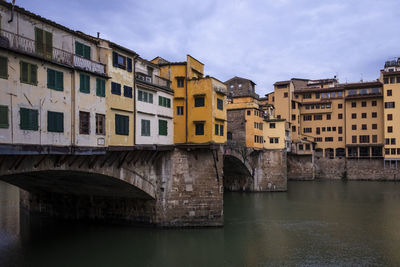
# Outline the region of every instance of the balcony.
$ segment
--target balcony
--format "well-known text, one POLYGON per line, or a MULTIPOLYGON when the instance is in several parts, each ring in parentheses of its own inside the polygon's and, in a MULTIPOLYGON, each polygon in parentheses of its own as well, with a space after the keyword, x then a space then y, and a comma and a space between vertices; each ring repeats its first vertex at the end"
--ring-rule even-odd
POLYGON ((135 78, 139 81, 144 82, 148 84, 154 85, 165 88, 170 89, 170 81, 167 79, 154 75, 154 77, 141 73, 136 73, 135 78))
POLYGON ((382 92, 381 88, 366 88, 362 89, 352 89, 347 91, 346 99, 352 98, 350 99, 359 98, 378 97, 382 96, 382 92))
POLYGON ((59 64, 66 65, 72 67, 76 67, 88 71, 105 75, 105 67, 103 64, 86 59, 73 54, 64 50, 59 49, 54 47, 46 47, 43 43, 35 42, 37 41, 16 34, 5 30, 0 30, 0 47, 7 48, 14 51, 25 54, 45 59, 59 64))

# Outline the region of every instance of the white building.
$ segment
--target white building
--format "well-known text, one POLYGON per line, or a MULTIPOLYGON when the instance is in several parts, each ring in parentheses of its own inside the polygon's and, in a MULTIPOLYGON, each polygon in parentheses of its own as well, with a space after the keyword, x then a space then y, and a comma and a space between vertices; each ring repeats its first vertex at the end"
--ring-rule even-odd
POLYGON ((136 86, 135 99, 136 131, 136 145, 172 145, 173 143, 174 130, 173 121, 173 98, 174 92, 170 88, 170 81, 160 77, 160 70, 158 66, 148 61, 138 57, 135 63, 135 76, 136 86))

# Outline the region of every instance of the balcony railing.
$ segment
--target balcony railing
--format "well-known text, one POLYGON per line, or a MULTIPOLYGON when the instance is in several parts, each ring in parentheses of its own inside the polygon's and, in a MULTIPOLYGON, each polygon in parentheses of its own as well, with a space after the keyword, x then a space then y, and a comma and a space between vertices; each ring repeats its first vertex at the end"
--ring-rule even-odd
POLYGON ((135 77, 136 77, 137 80, 158 86, 170 89, 170 81, 167 79, 154 75, 154 77, 140 73, 136 73, 135 77))
POLYGON ((64 50, 53 47, 46 47, 45 44, 37 42, 36 41, 5 30, 0 30, 0 47, 6 48, 22 53, 42 58, 61 64, 80 68, 84 70, 101 74, 105 75, 105 67, 103 64, 86 59, 73 54, 64 50))

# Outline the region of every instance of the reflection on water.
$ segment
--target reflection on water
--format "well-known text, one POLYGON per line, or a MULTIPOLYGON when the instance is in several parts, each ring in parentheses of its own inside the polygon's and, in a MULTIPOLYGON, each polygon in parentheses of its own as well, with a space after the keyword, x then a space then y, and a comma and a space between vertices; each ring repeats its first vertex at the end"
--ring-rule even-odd
POLYGON ((301 265, 400 265, 400 183, 384 182, 290 182, 288 193, 225 193, 225 227, 209 229, 162 229, 96 225, 67 222, 57 222, 46 219, 30 218, 26 215, 21 215, 21 232, 14 230, 19 223, 17 190, 0 182, 0 266, 266 266, 301 265))

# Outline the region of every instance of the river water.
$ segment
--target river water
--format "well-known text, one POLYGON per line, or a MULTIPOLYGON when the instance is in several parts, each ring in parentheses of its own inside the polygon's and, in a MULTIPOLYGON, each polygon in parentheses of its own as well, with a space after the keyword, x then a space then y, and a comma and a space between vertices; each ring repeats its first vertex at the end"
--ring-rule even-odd
POLYGON ((273 266, 372 265, 400 266, 400 183, 388 182, 362 182, 322 181, 320 182, 289 182, 287 193, 226 193, 224 198, 225 224, 224 228, 202 229, 161 229, 98 225, 66 222, 55 222, 48 219, 33 221, 28 216, 18 212, 18 189, 0 182, 0 266, 273 266))

